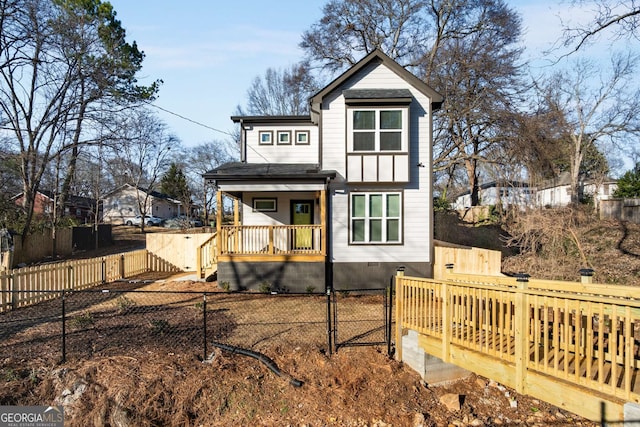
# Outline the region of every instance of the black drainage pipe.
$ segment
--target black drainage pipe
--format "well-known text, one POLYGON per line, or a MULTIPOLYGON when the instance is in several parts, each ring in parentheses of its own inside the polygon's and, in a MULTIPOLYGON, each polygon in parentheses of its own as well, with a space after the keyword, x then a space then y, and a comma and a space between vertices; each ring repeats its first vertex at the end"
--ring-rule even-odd
POLYGON ((211 343, 213 346, 235 354, 240 354, 251 357, 259 361, 269 368, 272 372, 281 377, 289 378, 289 383, 295 387, 302 387, 303 382, 291 377, 291 376, 280 371, 275 362, 264 354, 241 348, 213 341, 211 343))

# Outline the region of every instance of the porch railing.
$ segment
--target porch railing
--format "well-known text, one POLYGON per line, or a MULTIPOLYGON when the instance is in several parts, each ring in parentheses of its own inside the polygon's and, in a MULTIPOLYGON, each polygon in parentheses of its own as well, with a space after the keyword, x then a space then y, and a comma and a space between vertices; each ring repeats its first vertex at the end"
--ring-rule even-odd
POLYGON ((238 226, 226 225, 221 227, 220 242, 221 248, 220 255, 323 255, 325 251, 322 235, 322 225, 244 225, 238 226))

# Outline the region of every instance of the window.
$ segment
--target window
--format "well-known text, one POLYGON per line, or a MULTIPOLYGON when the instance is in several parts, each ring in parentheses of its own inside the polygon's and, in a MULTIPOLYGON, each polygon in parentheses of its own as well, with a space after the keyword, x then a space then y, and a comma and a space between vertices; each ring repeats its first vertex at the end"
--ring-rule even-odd
POLYGON ((259 134, 259 144, 262 145, 272 145, 273 143, 272 139, 273 135, 273 131, 260 131, 259 134))
POLYGON ((351 229, 351 235, 350 239, 351 243, 401 243, 401 193, 355 193, 351 195, 350 217, 351 229))
POLYGON ((256 212, 273 212, 277 211, 277 203, 275 198, 262 198, 258 199, 253 199, 253 210, 256 212))
POLYGON ((295 143, 299 145, 306 145, 310 144, 309 135, 309 131, 296 131, 295 134, 296 136, 295 143))
POLYGON ((291 143, 291 131, 278 131, 277 136, 278 134, 278 144, 281 145, 290 145, 291 143))
POLYGON ((404 123, 407 109, 380 109, 352 110, 350 117, 350 127, 352 131, 352 140, 351 151, 355 152, 370 151, 376 152, 399 151, 407 151, 407 145, 405 141, 407 138, 406 124, 404 123))

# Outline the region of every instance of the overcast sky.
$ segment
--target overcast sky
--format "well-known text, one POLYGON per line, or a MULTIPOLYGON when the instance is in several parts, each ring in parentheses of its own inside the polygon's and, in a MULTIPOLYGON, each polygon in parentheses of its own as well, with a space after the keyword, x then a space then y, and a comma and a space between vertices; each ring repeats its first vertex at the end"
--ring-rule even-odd
MULTIPOLYGON (((184 1, 134 0, 109 0, 127 32, 128 41, 136 41, 139 48, 145 52, 141 81, 148 83, 156 79, 164 80, 156 106, 207 126, 207 128, 157 109, 159 115, 187 147, 210 141, 230 138, 224 133, 233 129, 230 119, 237 105, 246 105, 246 91, 255 77, 263 75, 267 68, 283 69, 299 61, 303 53, 298 47, 302 33, 321 17, 322 1, 281 0, 273 1, 243 1, 199 0, 184 1)), ((556 0, 514 0, 508 3, 522 15, 527 49, 525 56, 539 66, 544 66, 543 53, 560 36, 560 17, 576 19, 587 15, 587 11, 573 10, 567 12, 568 6, 559 6, 556 0)))

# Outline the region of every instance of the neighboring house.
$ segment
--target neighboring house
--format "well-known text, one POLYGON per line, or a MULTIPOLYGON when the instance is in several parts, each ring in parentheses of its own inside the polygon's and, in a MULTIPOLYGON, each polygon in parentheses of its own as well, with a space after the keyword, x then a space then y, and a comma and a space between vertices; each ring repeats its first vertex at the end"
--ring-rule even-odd
MULTIPOLYGON (((68 217, 75 219, 81 223, 90 223, 94 222, 96 207, 101 211, 101 204, 96 206, 96 200, 91 198, 76 196, 69 196, 64 206, 64 210, 61 216, 68 217)), ((41 190, 36 193, 34 208, 34 213, 39 215, 52 216, 54 212, 54 205, 57 195, 51 191, 41 190)), ((18 205, 22 206, 23 198, 23 192, 13 197, 14 202, 18 205)), ((100 218, 100 211, 98 217, 100 218)))
POLYGON ((149 191, 145 189, 128 184, 126 184, 107 194, 103 199, 104 213, 103 212, 104 222, 115 224, 125 224, 138 215, 152 215, 164 219, 172 218, 184 214, 184 209, 181 202, 171 198, 167 195, 156 191, 149 191), (146 212, 139 212, 141 204, 147 195, 146 212))
MULTIPOLYGON (((492 181, 481 185, 479 189, 479 201, 481 206, 493 206, 500 205, 504 207, 517 207, 523 209, 531 206, 534 202, 533 193, 535 193, 535 189, 529 188, 529 184, 518 181, 508 181, 503 180, 499 181, 492 181)), ((457 196, 455 200, 452 204, 452 208, 458 210, 466 209, 471 207, 471 195, 469 190, 457 196)))
POLYGON ((231 119, 241 127, 241 162, 225 164, 204 174, 206 180, 216 185, 219 207, 223 196, 234 198, 234 224, 222 224, 222 212, 218 211, 216 243, 218 282, 227 284, 231 289, 320 290, 330 286, 339 289, 358 289, 386 286, 397 267, 404 266, 408 274, 432 278, 433 215, 432 210, 432 113, 439 108, 443 97, 380 51, 375 50, 310 98, 311 114, 307 116, 235 116, 231 119))
MULTIPOLYGON (((569 172, 563 172, 557 178, 545 181, 537 187, 536 194, 536 204, 540 207, 562 207, 571 204, 571 180, 569 172)), ((593 197, 594 205, 598 208, 600 200, 611 198, 617 187, 617 180, 610 178, 606 178, 601 183, 591 180, 581 182, 579 187, 580 197, 588 196, 593 197)))

